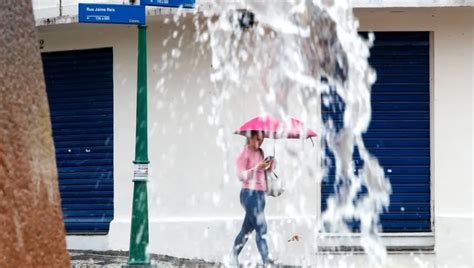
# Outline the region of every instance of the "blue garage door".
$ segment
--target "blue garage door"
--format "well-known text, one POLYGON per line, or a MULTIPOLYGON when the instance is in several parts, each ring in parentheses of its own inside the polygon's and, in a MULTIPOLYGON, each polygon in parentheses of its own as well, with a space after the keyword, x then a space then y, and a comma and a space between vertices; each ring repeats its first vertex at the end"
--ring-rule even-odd
POLYGON ((113 216, 113 57, 112 48, 45 53, 42 54, 47 92, 50 108, 59 177, 59 184, 65 225, 67 233, 107 233, 113 216))
MULTIPOLYGON (((371 50, 370 64, 377 70, 377 80, 372 89, 372 120, 368 131, 364 136, 364 140, 369 151, 378 158, 392 184, 392 193, 388 211, 381 215, 382 228, 384 232, 431 232, 430 179, 430 113, 429 58, 429 32, 377 32, 374 46, 371 50)), ((322 211, 326 208, 326 200, 329 195, 334 193, 334 166, 329 171, 328 177, 324 179, 322 186, 322 211)), ((323 119, 332 118, 341 123, 343 106, 323 107, 323 119)), ((356 151, 354 158, 357 167, 361 164, 356 151)), ((355 220, 352 224, 354 229, 358 230, 358 224, 355 220)))

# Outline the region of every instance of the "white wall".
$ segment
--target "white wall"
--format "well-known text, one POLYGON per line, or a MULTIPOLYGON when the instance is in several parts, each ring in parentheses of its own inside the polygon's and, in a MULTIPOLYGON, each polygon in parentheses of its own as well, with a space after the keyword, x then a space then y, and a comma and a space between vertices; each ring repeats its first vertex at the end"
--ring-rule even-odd
POLYGON ((60 5, 59 0, 32 0, 32 1, 34 12, 35 19, 45 18, 56 17, 54 16, 59 16, 59 11, 60 5))
MULTIPOLYGON (((163 42, 174 29, 155 17, 149 26, 149 69, 149 147, 151 165, 149 189, 150 235, 150 251, 182 257, 195 257, 217 260, 229 252, 233 239, 239 228, 242 212, 238 202, 238 184, 234 178, 224 178, 224 162, 228 160, 231 176, 234 157, 244 140, 232 136, 230 151, 226 156, 216 144, 215 136, 218 128, 208 125, 206 116, 198 113, 201 105, 206 113, 210 107, 211 91, 215 90, 209 79, 211 64, 208 52, 202 55, 193 44, 193 31, 185 31, 181 58, 176 60, 177 68, 170 66, 165 70, 159 70, 164 66, 163 53, 169 54, 180 37, 170 40, 165 48, 163 42), (199 58, 197 65, 189 64, 189 60, 199 58), (166 79, 161 86, 160 80, 164 75, 166 79)), ((432 157, 435 217, 436 251, 440 263, 452 265, 472 263, 472 203, 472 152, 467 149, 472 147, 472 109, 473 37, 472 9, 399 9, 395 10, 359 10, 355 13, 361 20, 361 30, 394 31, 433 31, 434 40, 432 137, 432 157)), ((129 239, 134 149, 136 66, 136 29, 129 26, 71 25, 39 27, 40 37, 45 40, 45 51, 51 51, 110 46, 114 47, 114 207, 114 217, 109 235, 100 237, 70 236, 67 241, 70 248, 127 250, 129 239)), ((317 177, 304 177, 291 193, 276 200, 269 200, 267 213, 270 227, 271 247, 284 262, 305 263, 304 257, 313 250, 313 228, 316 224, 319 203, 317 177), (302 242, 290 243, 285 242, 293 233, 303 236, 302 242), (292 210, 286 205, 294 205, 292 210)), ((226 115, 233 114, 228 124, 237 126, 246 119, 258 113, 256 96, 260 93, 256 90, 232 99, 224 111, 226 115)), ((252 240, 244 254, 252 254, 251 258, 259 260, 252 240)), ((278 146, 281 158, 285 158, 285 152, 278 146)), ((310 146, 303 146, 304 150, 311 152, 310 146)), ((185 27, 193 29, 189 20, 185 27)))

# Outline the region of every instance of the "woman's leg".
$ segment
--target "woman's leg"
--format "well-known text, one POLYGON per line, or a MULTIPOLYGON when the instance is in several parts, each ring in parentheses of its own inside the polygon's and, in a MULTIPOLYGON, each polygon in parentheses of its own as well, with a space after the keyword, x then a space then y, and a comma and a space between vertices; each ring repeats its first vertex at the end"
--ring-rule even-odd
POLYGON ((255 229, 253 223, 253 212, 251 198, 253 197, 251 192, 247 190, 242 190, 240 197, 241 204, 244 208, 246 212, 244 220, 241 229, 234 242, 233 253, 236 256, 238 256, 243 248, 253 230, 255 229))
POLYGON ((237 256, 239 255, 253 230, 254 229, 250 221, 248 214, 246 213, 241 229, 234 242, 234 249, 233 254, 237 256))
POLYGON ((255 219, 256 239, 257 247, 260 253, 263 263, 265 264, 270 263, 268 246, 266 238, 267 238, 267 226, 265 217, 264 213, 265 203, 265 193, 262 192, 257 195, 255 207, 255 219))

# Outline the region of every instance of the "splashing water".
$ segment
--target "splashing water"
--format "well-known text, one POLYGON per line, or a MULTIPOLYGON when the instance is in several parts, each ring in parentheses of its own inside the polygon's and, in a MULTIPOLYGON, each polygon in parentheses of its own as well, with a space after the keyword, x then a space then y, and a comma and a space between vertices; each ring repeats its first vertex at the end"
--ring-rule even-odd
MULTIPOLYGON (((211 107, 207 114, 209 124, 218 126, 217 143, 227 153, 230 148, 230 139, 235 126, 226 122, 230 114, 223 108, 244 92, 259 90, 258 103, 262 114, 269 114, 288 123, 296 105, 299 116, 308 126, 321 125, 322 134, 321 151, 322 157, 321 164, 307 161, 307 155, 301 150, 287 147, 287 151, 293 158, 288 164, 296 168, 298 174, 291 174, 293 181, 308 174, 318 180, 329 172, 329 164, 332 158, 324 153, 328 149, 334 157, 335 171, 335 194, 328 198, 326 210, 322 214, 320 224, 314 226, 320 234, 329 233, 348 234, 352 232, 348 222, 354 220, 360 221, 361 245, 375 263, 383 263, 386 253, 378 234, 380 230, 379 215, 389 204, 390 184, 378 162, 365 148, 362 135, 368 128, 371 117, 370 95, 371 87, 376 78, 375 71, 368 65, 369 49, 373 41, 372 35, 366 40, 359 36, 357 30, 358 25, 348 1, 322 0, 298 0, 276 1, 238 0, 229 1, 217 0, 202 5, 202 17, 196 16, 195 25, 198 32, 196 42, 209 47, 212 55, 212 70, 211 79, 216 86, 211 98, 211 107), (336 110, 343 110, 342 121, 330 116, 324 119, 321 112, 322 106, 336 114, 336 110), (364 164, 356 171, 353 156, 356 150, 364 164), (367 194, 359 195, 363 187, 367 188, 367 194)), ((172 56, 180 57, 177 49, 172 56)), ((201 106, 199 113, 204 113, 201 106)), ((226 161, 225 170, 229 169, 226 161)))

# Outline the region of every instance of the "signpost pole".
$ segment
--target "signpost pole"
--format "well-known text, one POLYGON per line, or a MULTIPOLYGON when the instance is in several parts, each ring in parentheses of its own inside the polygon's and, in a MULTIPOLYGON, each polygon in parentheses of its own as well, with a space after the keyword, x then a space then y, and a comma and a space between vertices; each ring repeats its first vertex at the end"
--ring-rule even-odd
POLYGON ((147 117, 147 25, 138 25, 138 51, 137 74, 137 100, 136 123, 135 162, 134 160, 134 185, 131 226, 129 256, 128 264, 124 267, 157 267, 150 264, 150 259, 147 250, 149 242, 148 205, 147 191, 148 167, 149 162, 148 157, 147 117))

